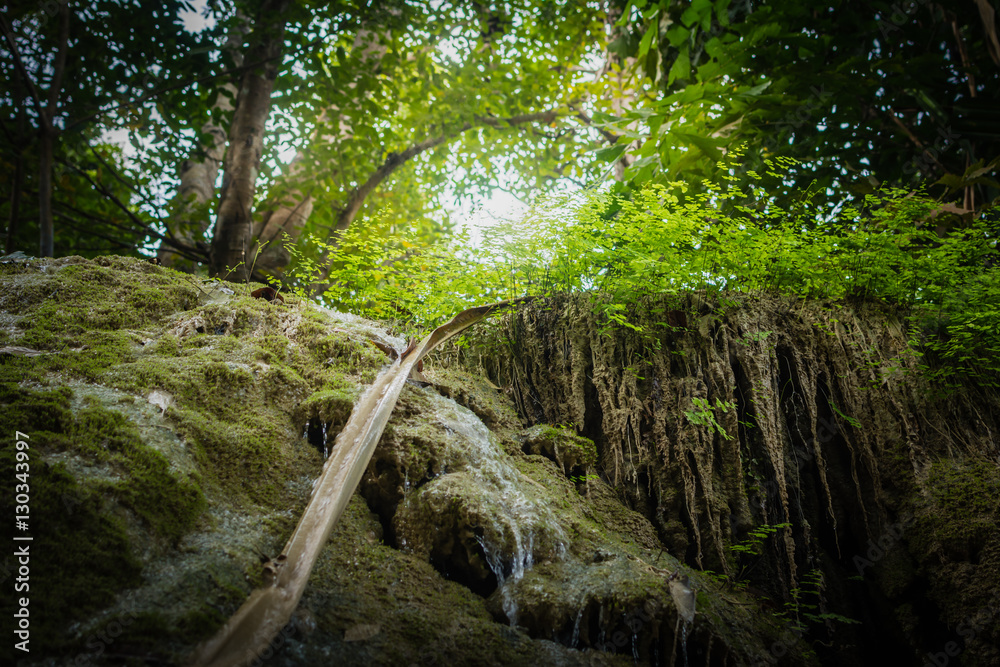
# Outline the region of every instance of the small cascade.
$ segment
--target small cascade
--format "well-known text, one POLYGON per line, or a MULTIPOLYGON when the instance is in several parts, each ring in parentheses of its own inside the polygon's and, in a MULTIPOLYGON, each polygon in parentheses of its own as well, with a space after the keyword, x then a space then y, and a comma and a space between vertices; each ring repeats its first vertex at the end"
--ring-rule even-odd
MULTIPOLYGON (((688 667, 687 639, 689 630, 694 622, 696 607, 696 594, 690 587, 689 577, 676 571, 669 576, 670 592, 676 607, 678 616, 675 626, 674 639, 676 648, 678 625, 680 630, 681 642, 681 647, 684 663, 684 667, 688 667)), ((672 665, 677 650, 673 650, 671 660, 672 665)))
POLYGON ((580 603, 575 619, 572 634, 569 646, 571 648, 576 648, 579 642, 580 634, 580 626, 582 619, 585 605, 584 601, 580 603))
POLYGON ((516 624, 517 608, 515 599, 510 595, 509 584, 519 581, 534 564, 536 533, 546 532, 555 539, 559 556, 565 551, 566 536, 549 508, 524 494, 525 479, 502 451, 495 439, 477 415, 455 403, 452 399, 441 397, 442 406, 435 415, 445 428, 453 432, 464 441, 467 460, 465 470, 472 473, 484 489, 495 492, 491 498, 493 526, 484 526, 484 534, 477 539, 497 580, 503 602, 503 609, 512 626, 516 624))
MULTIPOLYGON (((407 516, 426 511, 432 506, 440 507, 437 498, 449 498, 447 514, 434 517, 437 524, 459 523, 462 529, 475 535, 475 543, 467 546, 469 558, 483 558, 496 579, 504 613, 512 626, 517 622, 517 603, 510 590, 536 562, 536 557, 561 558, 569 541, 551 509, 532 494, 532 484, 517 468, 479 417, 450 399, 427 389, 431 407, 425 418, 436 421, 447 435, 445 446, 436 458, 435 467, 440 473, 405 499, 397 511, 397 520, 403 529, 399 531, 400 547, 411 543, 416 549, 417 534, 407 536, 407 516), (482 556, 474 554, 476 544, 482 556)), ((404 484, 408 490, 410 483, 407 474, 404 484)))
POLYGON ((324 461, 329 457, 328 437, 328 423, 322 419, 310 420, 306 421, 302 437, 307 440, 309 444, 317 449, 323 455, 324 461))
POLYGON ((684 667, 689 667, 689 663, 687 647, 687 640, 690 623, 684 622, 681 629, 681 645, 684 667))

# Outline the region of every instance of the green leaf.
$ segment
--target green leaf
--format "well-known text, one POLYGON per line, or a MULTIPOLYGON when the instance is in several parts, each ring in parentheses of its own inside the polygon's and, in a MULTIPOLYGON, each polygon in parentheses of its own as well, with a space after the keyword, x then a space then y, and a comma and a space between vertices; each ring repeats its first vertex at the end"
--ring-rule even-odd
POLYGON ((644 57, 650 48, 654 38, 658 32, 658 23, 655 22, 650 25, 640 42, 637 56, 640 58, 644 57))
POLYGON ((622 145, 618 145, 606 147, 599 149, 595 152, 595 157, 599 160, 605 162, 615 162, 625 153, 627 146, 623 144, 622 145))
POLYGON ((666 34, 667 39, 671 46, 676 48, 689 41, 692 31, 679 24, 675 24, 669 27, 666 34))
POLYGON ((685 45, 681 50, 678 56, 671 67, 668 77, 667 85, 672 85, 676 79, 685 79, 689 77, 691 68, 689 54, 689 47, 685 45))

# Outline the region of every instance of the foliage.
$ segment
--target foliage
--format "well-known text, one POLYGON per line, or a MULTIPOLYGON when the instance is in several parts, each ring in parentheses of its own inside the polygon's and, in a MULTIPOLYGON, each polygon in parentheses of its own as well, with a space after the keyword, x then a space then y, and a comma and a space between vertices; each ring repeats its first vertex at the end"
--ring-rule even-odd
POLYGON ((763 545, 764 541, 782 529, 791 527, 791 523, 781 523, 776 525, 763 524, 756 527, 748 532, 747 538, 731 545, 729 549, 737 554, 744 554, 754 556, 760 556, 763 552, 763 545))
POLYGON ((728 577, 720 576, 720 581, 727 578, 729 585, 746 586, 746 579, 750 572, 762 559, 764 552, 764 544, 768 539, 782 530, 791 528, 793 524, 785 522, 777 524, 762 524, 751 529, 743 540, 730 544, 728 548, 738 560, 739 571, 728 577))
MULTIPOLYGON (((504 3, 496 7, 464 2, 292 2, 287 14, 281 67, 275 86, 257 182, 255 221, 280 204, 309 196, 315 203, 300 236, 336 244, 339 218, 358 189, 396 157, 422 145, 363 200, 364 231, 379 239, 407 232, 429 238, 447 232, 446 196, 470 197, 502 184, 523 195, 566 175, 585 181, 597 176, 586 156, 596 135, 571 110, 586 96, 573 65, 595 55, 603 37, 602 13, 590 5, 571 2, 504 3), (530 115, 552 110, 552 119, 513 126, 505 120, 530 115)), ((214 202, 193 216, 176 216, 181 203, 175 196, 186 161, 202 161, 212 138, 205 134, 206 122, 227 131, 245 49, 241 36, 261 12, 260 0, 208 2, 201 29, 184 27, 192 13, 188 2, 163 2, 152 15, 136 23, 134 5, 108 2, 72 4, 69 58, 56 125, 64 129, 56 144, 57 254, 148 253, 158 245, 158 234, 194 237, 201 244, 191 252, 207 254, 214 202), (106 131, 129 140, 125 153, 106 149, 106 131)), ((31 131, 35 118, 32 99, 12 63, 10 48, 2 42, 0 75, 9 94, 0 97, 4 175, 0 177, 0 214, 8 214, 12 190, 23 190, 14 246, 32 253, 37 235, 37 165, 31 131), (26 176, 21 187, 6 176, 20 159, 26 176)), ((47 74, 58 49, 58 21, 46 12, 49 5, 21 2, 7 14, 15 41, 29 71, 47 74)), ((319 262, 312 243, 296 246, 301 258, 319 262)), ((38 82, 44 98, 47 78, 38 82)))
POLYGON ((729 435, 721 425, 716 421, 713 410, 729 411, 736 408, 735 402, 724 402, 717 397, 714 408, 706 399, 695 397, 692 402, 696 410, 688 411, 684 411, 685 416, 691 424, 710 426, 714 428, 724 439, 730 440, 734 437, 729 435))
POLYGON ((581 484, 599 480, 600 476, 596 474, 587 474, 585 475, 574 475, 569 477, 569 480, 575 484, 581 484))
POLYGON ((623 114, 608 108, 594 116, 604 129, 621 134, 616 150, 605 151, 606 159, 616 159, 627 147, 635 161, 626 172, 627 188, 680 177, 718 182, 725 174, 715 168, 720 155, 735 142, 749 145, 744 167, 760 170, 765 159, 776 154, 800 159, 798 167, 765 186, 786 203, 813 188, 832 205, 851 191, 860 197, 884 186, 911 188, 934 182, 935 194, 959 201, 964 209, 974 209, 1000 195, 1000 185, 989 174, 997 169, 1000 141, 995 123, 987 121, 1000 98, 1000 51, 994 19, 977 4, 899 3, 834 0, 822 4, 772 0, 751 3, 726 0, 628 0, 617 24, 620 34, 608 47, 622 59, 630 59, 638 74, 636 102, 623 114))
POLYGON ((824 576, 820 569, 813 569, 804 575, 801 586, 793 587, 790 592, 791 600, 785 601, 783 610, 775 614, 777 618, 787 621, 799 632, 806 632, 809 625, 829 624, 834 622, 846 624, 859 624, 860 621, 838 614, 823 611, 824 603, 823 592, 825 588, 824 576))
MULTIPOLYGON (((149 206, 151 172, 138 173, 125 168, 120 149, 107 146, 106 132, 153 139, 159 121, 178 105, 184 114, 191 108, 173 89, 183 80, 210 75, 214 70, 204 51, 198 51, 198 36, 179 29, 179 16, 188 4, 177 0, 167 0, 136 21, 137 7, 129 3, 103 1, 71 4, 64 74, 58 90, 51 90, 60 40, 59 2, 13 2, 5 9, 3 26, 14 44, 42 104, 55 103, 53 125, 57 133, 53 181, 55 189, 56 253, 91 255, 134 251, 136 247, 153 242, 146 230, 164 210, 149 206), (152 94, 160 90, 154 105, 152 94)), ((39 170, 38 139, 40 123, 35 95, 16 67, 9 40, 0 40, 0 88, 5 91, 0 97, 0 193, 0 215, 6 224, 12 214, 12 192, 20 189, 22 195, 14 226, 14 248, 37 251, 39 170), (11 175, 23 174, 20 184, 11 175)), ((161 164, 158 172, 169 171, 161 164)))
POLYGON ((831 399, 828 403, 830 407, 837 415, 851 426, 855 428, 861 428, 861 422, 857 419, 843 413, 831 399))
MULTIPOLYGON (((415 244, 405 250, 412 254, 392 265, 392 270, 371 272, 355 263, 331 272, 341 296, 336 301, 374 316, 393 312, 421 327, 473 304, 526 295, 584 291, 595 293, 595 307, 611 326, 633 327, 627 315, 646 295, 692 290, 753 292, 767 290, 808 298, 867 299, 893 304, 906 319, 913 349, 923 355, 926 372, 947 384, 963 379, 994 385, 1000 372, 1000 310, 1000 274, 998 270, 997 225, 991 212, 950 233, 941 232, 941 204, 918 192, 885 188, 831 214, 808 196, 786 207, 759 188, 719 187, 710 183, 693 195, 686 183, 652 184, 637 191, 629 198, 597 191, 541 202, 520 221, 486 230, 478 248, 469 248, 465 235, 452 244, 415 244)), ((779 179, 788 160, 766 161, 767 173, 779 179)), ((379 263, 387 251, 376 243, 366 267, 379 263)))

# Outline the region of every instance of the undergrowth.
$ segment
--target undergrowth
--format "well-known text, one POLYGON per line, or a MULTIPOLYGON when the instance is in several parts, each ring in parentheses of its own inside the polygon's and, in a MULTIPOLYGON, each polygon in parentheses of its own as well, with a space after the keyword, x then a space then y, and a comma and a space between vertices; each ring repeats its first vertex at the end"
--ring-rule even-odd
MULTIPOLYGON (((691 290, 756 292, 768 291, 805 297, 875 300, 889 304, 907 317, 911 347, 924 357, 924 371, 947 386, 966 381, 995 386, 1000 375, 1000 279, 995 210, 974 219, 954 215, 925 194, 887 188, 831 210, 815 203, 808 192, 793 206, 783 207, 756 185, 763 177, 750 171, 750 187, 738 186, 736 176, 725 186, 709 184, 695 193, 683 182, 649 185, 627 199, 593 191, 541 201, 520 221, 487 229, 477 244, 463 231, 448 241, 430 247, 405 234, 379 240, 350 230, 333 245, 321 247, 327 266, 302 257, 291 273, 296 288, 306 294, 321 282, 329 284, 321 298, 331 305, 370 317, 395 320, 405 329, 430 326, 469 306, 520 296, 589 291, 606 295, 596 302, 612 326, 636 327, 628 321, 627 310, 647 295, 691 290)), ((780 178, 794 163, 780 159, 768 162, 767 176, 780 178)), ((740 155, 734 150, 728 159, 735 175, 740 155)))

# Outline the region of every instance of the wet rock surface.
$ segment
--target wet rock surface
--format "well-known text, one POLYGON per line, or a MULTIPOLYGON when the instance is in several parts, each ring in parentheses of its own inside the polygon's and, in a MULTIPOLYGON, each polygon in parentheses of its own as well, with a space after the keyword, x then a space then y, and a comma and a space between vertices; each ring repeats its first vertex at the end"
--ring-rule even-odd
MULTIPOLYGON (((824 611, 840 612, 853 584, 873 589, 871 616, 885 612, 898 622, 897 645, 927 626, 922 600, 933 600, 940 618, 957 619, 975 603, 988 606, 995 549, 995 471, 988 459, 990 420, 945 422, 946 437, 890 438, 839 420, 833 444, 820 443, 804 467, 793 457, 816 420, 904 415, 918 425, 904 387, 867 403, 832 379, 854 368, 818 346, 807 354, 777 333, 774 357, 747 323, 776 316, 748 310, 733 322, 692 313, 668 341, 680 355, 638 357, 628 336, 598 340, 566 324, 579 314, 570 303, 543 315, 528 310, 519 315, 550 342, 535 342, 527 324, 518 325, 523 355, 479 360, 489 374, 427 361, 428 387, 406 387, 355 497, 325 548, 293 620, 261 659, 269 665, 814 664, 822 659, 798 629, 781 593, 817 564, 842 567, 871 534, 879 551, 861 583, 829 577, 824 611), (733 555, 755 527, 787 519, 793 527, 761 538, 758 555, 733 555), (735 414, 712 409, 717 425, 693 425, 684 414, 706 411, 694 397, 737 402, 735 414), (824 394, 806 388, 816 358, 837 407, 812 415, 824 394), (880 528, 897 524, 899 549, 877 540, 880 528), (940 602, 948 585, 967 597, 962 604, 940 602), (771 600, 745 590, 749 581, 771 600), (741 325, 736 339, 722 329, 741 325), (509 396, 492 385, 516 387, 509 396), (948 446, 962 457, 943 458, 948 446)), ((44 353, 0 358, 0 423, 32 435, 33 606, 32 664, 182 664, 198 642, 213 634, 262 580, 262 562, 279 554, 307 501, 327 453, 358 395, 389 360, 383 349, 405 342, 373 323, 310 305, 292 296, 271 302, 250 295, 257 286, 205 282, 147 263, 119 258, 22 260, 0 265, 0 344, 44 353)), ((996 627, 985 616, 964 654, 986 661, 996 627)), ((890 350, 890 334, 865 334, 890 350)))
POLYGON ((578 434, 595 441, 602 474, 626 505, 647 517, 666 550, 691 567, 713 570, 767 598, 763 609, 795 622, 826 664, 862 665, 905 656, 906 664, 919 664, 951 642, 964 664, 989 665, 1000 660, 1000 451, 1000 402, 994 390, 978 387, 945 389, 928 384, 908 343, 902 314, 886 305, 851 302, 802 302, 770 295, 688 295, 653 297, 627 315, 636 329, 615 326, 599 317, 601 296, 581 295, 548 299, 505 316, 498 331, 483 335, 466 363, 485 369, 491 382, 507 387, 527 424, 574 424, 578 434), (663 314, 684 311, 683 326, 663 314))

